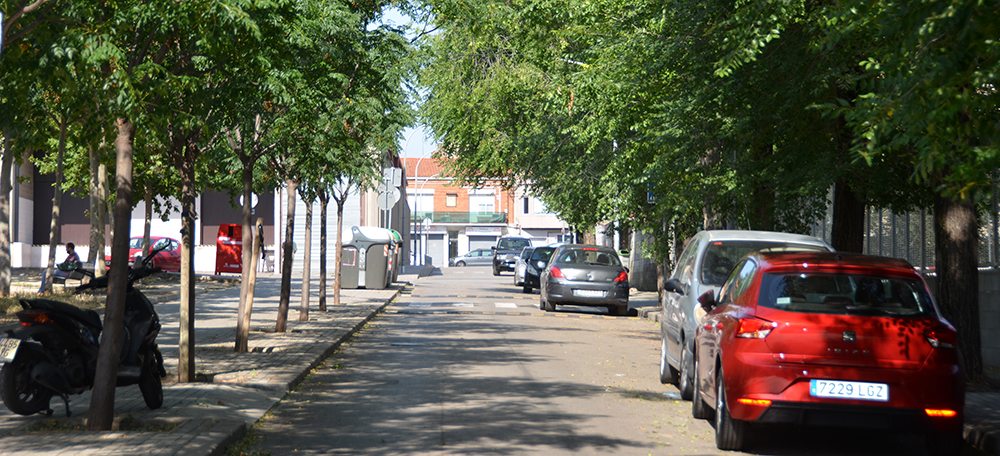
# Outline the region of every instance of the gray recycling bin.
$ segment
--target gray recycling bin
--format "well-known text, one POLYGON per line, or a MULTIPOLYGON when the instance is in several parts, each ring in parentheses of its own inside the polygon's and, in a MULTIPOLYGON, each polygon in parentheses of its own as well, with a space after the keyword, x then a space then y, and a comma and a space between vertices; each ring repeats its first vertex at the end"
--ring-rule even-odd
POLYGON ((366 226, 354 226, 351 230, 351 240, 343 243, 344 257, 342 262, 341 281, 342 288, 356 288, 383 289, 387 287, 391 278, 390 259, 390 247, 393 243, 392 233, 383 228, 366 226), (353 250, 354 261, 348 261, 348 250, 353 250))
POLYGON ((342 250, 342 256, 340 276, 341 284, 341 288, 358 288, 359 284, 358 251, 358 247, 344 243, 342 250))

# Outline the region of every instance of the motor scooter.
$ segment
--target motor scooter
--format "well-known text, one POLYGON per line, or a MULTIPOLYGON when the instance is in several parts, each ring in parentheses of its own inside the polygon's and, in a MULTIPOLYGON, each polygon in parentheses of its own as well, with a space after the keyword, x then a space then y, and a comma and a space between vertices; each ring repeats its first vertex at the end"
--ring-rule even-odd
MULTIPOLYGON (((7 331, 7 337, 0 338, 0 362, 4 363, 0 373, 0 398, 9 410, 20 415, 28 415, 43 412, 50 416, 54 411, 48 406, 52 396, 59 396, 65 402, 67 418, 70 414, 68 395, 82 393, 94 387, 102 322, 97 312, 50 299, 22 299, 20 303, 23 309, 15 314, 22 326, 7 331)), ((163 405, 162 378, 166 376, 162 357, 155 340, 161 326, 155 308, 145 295, 133 285, 135 281, 159 271, 153 264, 153 257, 167 245, 153 251, 145 258, 137 259, 129 271, 121 352, 116 386, 138 385, 147 406, 155 410, 163 405)), ((75 292, 108 287, 108 277, 104 276, 77 287, 75 292)))

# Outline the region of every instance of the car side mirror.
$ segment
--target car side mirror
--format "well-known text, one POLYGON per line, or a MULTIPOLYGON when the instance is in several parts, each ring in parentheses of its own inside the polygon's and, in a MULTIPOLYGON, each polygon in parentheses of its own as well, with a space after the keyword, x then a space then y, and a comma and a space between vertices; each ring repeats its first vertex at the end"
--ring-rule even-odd
POLYGON ((496 250, 496 246, 491 246, 490 249, 494 251, 496 250))
POLYGON ((678 279, 674 278, 667 281, 664 285, 664 291, 676 293, 680 295, 684 295, 684 288, 682 283, 678 279))
POLYGON ((712 311, 717 305, 715 297, 713 291, 708 291, 702 295, 697 299, 701 306, 703 310, 707 313, 712 311))

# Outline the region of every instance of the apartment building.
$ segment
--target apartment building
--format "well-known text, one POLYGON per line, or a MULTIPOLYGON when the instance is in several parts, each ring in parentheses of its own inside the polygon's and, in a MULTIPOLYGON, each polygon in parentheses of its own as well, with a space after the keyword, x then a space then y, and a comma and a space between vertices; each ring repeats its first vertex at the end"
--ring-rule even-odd
POLYGON ((501 236, 523 236, 532 238, 537 246, 557 241, 569 227, 554 214, 548 213, 541 201, 531 196, 523 185, 509 191, 497 182, 488 182, 478 187, 460 185, 446 172, 444 162, 436 158, 406 158, 404 162, 407 201, 410 212, 411 264, 432 264, 439 267, 447 267, 449 258, 467 253, 478 248, 490 248, 501 236))

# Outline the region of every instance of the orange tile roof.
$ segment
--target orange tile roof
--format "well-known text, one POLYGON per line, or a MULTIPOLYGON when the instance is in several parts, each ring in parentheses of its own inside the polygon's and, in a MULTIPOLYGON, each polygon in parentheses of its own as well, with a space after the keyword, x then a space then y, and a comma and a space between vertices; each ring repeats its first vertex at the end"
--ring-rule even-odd
POLYGON ((404 158, 404 168, 406 175, 409 180, 416 178, 441 177, 443 178, 447 177, 444 173, 444 160, 431 157, 426 157, 422 158, 404 158), (417 167, 419 163, 419 170, 417 167))

